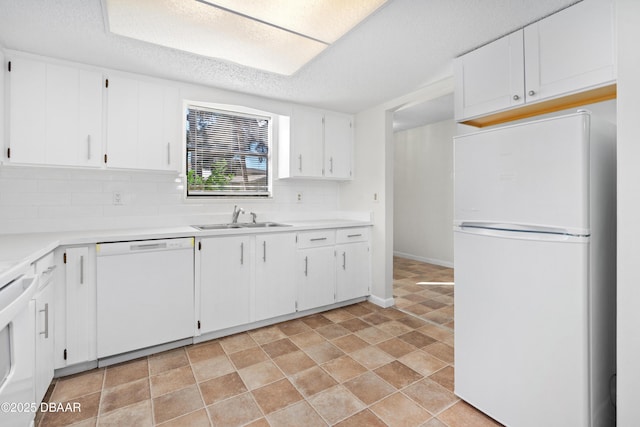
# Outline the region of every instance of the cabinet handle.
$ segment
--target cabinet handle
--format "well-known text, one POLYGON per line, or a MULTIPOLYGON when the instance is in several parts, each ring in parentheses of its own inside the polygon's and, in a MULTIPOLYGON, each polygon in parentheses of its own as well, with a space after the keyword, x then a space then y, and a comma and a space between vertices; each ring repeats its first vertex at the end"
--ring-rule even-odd
POLYGON ((308 257, 305 257, 305 276, 308 276, 308 257))
POLYGON ((343 252, 343 270, 346 270, 346 252, 343 252))
POLYGON ((325 237, 321 238, 313 238, 309 240, 311 241, 323 241, 328 239, 325 237))
POLYGON ((263 262, 266 262, 266 241, 263 241, 263 262))
POLYGON ((529 96, 532 96, 536 94, 537 93, 533 90, 530 90, 528 93, 529 96))
POLYGON ((244 244, 242 241, 241 246, 241 253, 240 262, 242 266, 244 262, 244 244))
POLYGON ((87 138, 87 160, 90 160, 91 158, 91 135, 88 135, 87 138))
POLYGON ((518 100, 520 99, 519 95, 514 95, 513 98, 513 100, 518 100))
POLYGON ((302 156, 301 154, 297 157, 299 157, 299 171, 302 172, 302 156))
POLYGON ((45 303, 45 306, 43 310, 39 310, 39 312, 44 312, 45 320, 44 331, 39 333, 40 335, 44 335, 45 339, 48 339, 49 331, 49 314, 48 303, 45 303))
POLYGON ((330 167, 329 169, 330 173, 333 173, 333 159, 334 158, 330 157, 330 167))
POLYGON ((171 163, 171 144, 169 143, 167 143, 167 165, 170 165, 171 163))
POLYGON ((84 284, 84 256, 80 256, 80 283, 81 285, 84 284))
POLYGON ((356 237, 360 237, 363 235, 361 234, 351 234, 346 237, 351 238, 356 237))

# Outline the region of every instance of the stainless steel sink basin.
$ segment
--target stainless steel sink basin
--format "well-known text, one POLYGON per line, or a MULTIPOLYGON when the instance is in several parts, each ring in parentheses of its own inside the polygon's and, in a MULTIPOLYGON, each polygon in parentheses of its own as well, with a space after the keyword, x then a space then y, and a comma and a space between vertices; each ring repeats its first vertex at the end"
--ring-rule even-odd
POLYGON ((201 231, 214 230, 229 229, 242 228, 244 227, 240 224, 207 224, 203 225, 193 225, 192 227, 197 229, 201 231))
POLYGON ((255 223, 239 223, 215 224, 195 225, 191 226, 201 231, 214 230, 232 229, 243 228, 255 228, 278 227, 283 227, 290 226, 289 224, 285 224, 273 222, 259 222, 255 223))
POLYGON ((290 226, 289 224, 285 224, 273 222, 258 222, 256 223, 245 223, 241 224, 243 227, 252 228, 276 227, 285 227, 290 226))

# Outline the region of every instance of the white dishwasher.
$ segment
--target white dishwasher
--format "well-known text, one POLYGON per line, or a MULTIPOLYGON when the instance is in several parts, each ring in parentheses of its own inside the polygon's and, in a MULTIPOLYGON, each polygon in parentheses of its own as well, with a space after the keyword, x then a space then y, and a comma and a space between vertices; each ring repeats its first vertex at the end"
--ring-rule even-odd
POLYGON ((194 238, 176 238, 172 239, 103 243, 97 245, 97 355, 98 359, 192 337, 194 332, 194 238))

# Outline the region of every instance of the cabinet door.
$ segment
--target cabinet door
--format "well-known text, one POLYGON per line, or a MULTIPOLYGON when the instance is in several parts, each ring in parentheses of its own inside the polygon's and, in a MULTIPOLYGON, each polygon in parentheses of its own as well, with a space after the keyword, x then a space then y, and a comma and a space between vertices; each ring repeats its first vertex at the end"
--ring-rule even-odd
POLYGON ((613 0, 586 0, 526 27, 524 32, 527 103, 613 82, 616 78, 615 63, 615 18, 613 0))
POLYGON ((36 308, 35 312, 36 318, 35 344, 36 350, 35 379, 36 403, 41 402, 53 378, 54 370, 54 283, 48 285, 36 295, 36 308))
POLYGON ((8 75, 9 81, 9 138, 8 145, 11 151, 9 160, 13 163, 20 163, 43 164, 46 160, 45 144, 46 138, 46 67, 45 63, 15 57, 11 62, 11 71, 8 75))
POLYGON ((284 234, 256 235, 256 245, 255 268, 256 277, 255 290, 255 320, 257 321, 295 312, 295 305, 297 297, 297 291, 295 277, 292 273, 295 269, 295 256, 296 240, 294 232, 284 234))
POLYGON ((523 31, 520 30, 462 56, 454 60, 455 84, 455 117, 457 121, 523 104, 525 100, 524 91, 524 68, 523 31))
POLYGON ((324 145, 325 149, 324 156, 324 176, 329 178, 344 179, 350 179, 352 174, 352 154, 353 140, 352 117, 348 116, 331 113, 326 113, 324 119, 324 145))
POLYGON ((107 92, 107 153, 108 157, 107 166, 117 168, 136 168, 138 164, 138 128, 139 124, 138 109, 138 82, 127 78, 111 76, 109 80, 109 86, 107 92))
POLYGON ((323 159, 323 116, 321 112, 316 110, 300 108, 295 108, 291 118, 290 176, 295 177, 322 177, 323 159))
POLYGON ((298 250, 297 257, 298 306, 299 311, 305 310, 331 304, 335 302, 335 251, 333 246, 328 246, 310 249, 298 250))
POLYGON ((66 248, 65 282, 66 286, 65 317, 66 341, 64 348, 66 356, 66 366, 96 359, 96 299, 94 263, 92 259, 95 255, 86 247, 66 248))
POLYGON ((336 246, 337 257, 336 270, 336 301, 343 301, 368 295, 370 278, 369 247, 368 242, 361 242, 359 243, 346 244, 336 246))
POLYGON ((102 143, 102 77, 100 73, 62 66, 47 64, 46 113, 46 163, 54 165, 87 166, 100 166, 102 143))
POLYGON ((200 275, 199 281, 200 289, 200 310, 201 334, 244 324, 251 322, 251 272, 253 256, 252 239, 247 236, 231 236, 202 239, 199 243, 200 250, 198 251, 200 275))

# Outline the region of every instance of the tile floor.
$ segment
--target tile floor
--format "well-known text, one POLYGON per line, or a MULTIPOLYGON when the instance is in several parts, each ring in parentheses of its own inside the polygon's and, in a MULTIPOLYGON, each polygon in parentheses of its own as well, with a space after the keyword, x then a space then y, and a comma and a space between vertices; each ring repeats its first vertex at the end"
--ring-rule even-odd
POLYGON ((49 402, 79 402, 83 411, 38 414, 38 426, 253 426, 371 426, 478 427, 499 425, 453 395, 453 285, 416 285, 417 281, 434 282, 450 282, 453 278, 453 270, 396 257, 394 261, 394 291, 397 307, 384 309, 366 302, 195 345, 60 379, 49 388, 49 402))

